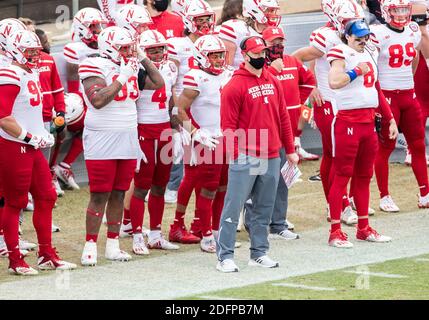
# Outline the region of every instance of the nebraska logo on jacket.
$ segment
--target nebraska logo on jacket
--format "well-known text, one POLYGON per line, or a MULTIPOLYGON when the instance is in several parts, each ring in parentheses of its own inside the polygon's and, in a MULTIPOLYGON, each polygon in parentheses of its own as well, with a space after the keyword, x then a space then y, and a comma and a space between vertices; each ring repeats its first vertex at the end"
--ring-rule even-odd
POLYGON ((253 87, 248 89, 248 93, 253 96, 251 97, 254 99, 264 96, 264 97, 267 96, 274 95, 274 85, 269 83, 253 87))

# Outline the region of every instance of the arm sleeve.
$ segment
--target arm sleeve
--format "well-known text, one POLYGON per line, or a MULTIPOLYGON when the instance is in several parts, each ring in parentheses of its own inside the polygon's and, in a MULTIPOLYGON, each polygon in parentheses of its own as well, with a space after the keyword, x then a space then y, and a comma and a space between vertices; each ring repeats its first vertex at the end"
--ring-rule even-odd
POLYGON ((145 69, 140 68, 138 74, 138 82, 139 90, 142 91, 144 90, 144 88, 146 81, 147 73, 145 69))
POLYGON ((20 89, 19 87, 13 84, 3 84, 5 85, 0 85, 0 94, 2 97, 2 99, 0 99, 0 119, 10 116, 12 113, 13 106, 17 96, 18 96, 20 89))
POLYGON ((278 90, 279 94, 279 106, 280 124, 281 132, 280 137, 287 154, 291 154, 295 152, 294 140, 292 128, 289 115, 287 109, 285 98, 282 90, 279 87, 281 86, 277 85, 280 90, 278 90))
POLYGON ((377 90, 379 99, 379 103, 378 110, 382 116, 384 118, 388 121, 390 121, 393 117, 393 115, 390 106, 385 97, 383 91, 382 93, 381 87, 379 83, 379 81, 378 80, 375 84, 375 86, 377 90))
POLYGON ((61 82, 55 62, 53 62, 51 74, 51 84, 52 94, 54 102, 54 108, 57 113, 59 112, 63 112, 65 113, 64 90, 63 86, 62 86, 61 82))

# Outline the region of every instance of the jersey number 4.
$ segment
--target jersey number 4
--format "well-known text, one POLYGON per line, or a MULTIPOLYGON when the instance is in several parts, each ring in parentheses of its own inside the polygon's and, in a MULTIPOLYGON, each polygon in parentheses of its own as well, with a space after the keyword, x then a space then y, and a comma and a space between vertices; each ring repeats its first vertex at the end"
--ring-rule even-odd
POLYGON ((155 103, 159 103, 159 109, 165 109, 166 107, 166 105, 167 97, 165 85, 164 87, 157 90, 153 93, 151 101, 155 103))
POLYGON ((404 48, 403 46, 399 44, 390 46, 389 49, 389 53, 390 57, 389 62, 389 66, 392 68, 399 68, 403 66, 403 65, 407 66, 411 65, 412 62, 416 55, 416 52, 413 43, 407 43, 404 48), (408 57, 410 59, 404 58, 404 52, 407 58, 408 57))

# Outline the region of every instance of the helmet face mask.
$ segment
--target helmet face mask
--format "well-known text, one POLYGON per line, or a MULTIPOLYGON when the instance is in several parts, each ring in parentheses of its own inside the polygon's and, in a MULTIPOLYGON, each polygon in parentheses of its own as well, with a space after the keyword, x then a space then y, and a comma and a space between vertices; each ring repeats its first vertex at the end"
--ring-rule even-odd
POLYGON ((140 35, 139 44, 138 44, 141 49, 145 51, 147 56, 155 65, 158 68, 167 60, 168 56, 168 52, 167 43, 165 37, 159 32, 155 30, 147 30, 140 35))
POLYGON ((161 45, 156 46, 152 46, 145 49, 146 54, 149 59, 154 63, 157 68, 159 68, 161 64, 165 62, 167 59, 168 52, 166 46, 161 44, 161 45))
POLYGON ((109 27, 103 30, 100 34, 98 42, 99 42, 99 52, 101 57, 111 59, 115 64, 120 64, 122 59, 127 63, 131 59, 137 57, 136 42, 128 31, 122 28, 114 26, 115 27, 109 27))
POLYGON ((390 18, 389 24, 395 27, 405 27, 411 20, 411 5, 407 5, 405 6, 390 6, 388 10, 390 18))
POLYGON ((271 7, 262 7, 264 13, 266 18, 267 18, 267 25, 270 26, 276 27, 280 24, 281 18, 281 16, 277 13, 279 12, 279 8, 271 7))
POLYGON ((27 62, 25 63, 27 67, 28 67, 31 69, 37 68, 38 67, 41 56, 41 48, 27 48, 23 50, 22 49, 22 53, 27 62))
POLYGON ((76 36, 78 38, 83 42, 89 46, 90 45, 95 48, 98 48, 97 40, 99 35, 105 27, 108 22, 104 18, 102 14, 99 10, 92 8, 83 8, 76 14, 73 20, 73 29, 74 29, 72 38, 74 41, 76 36))
POLYGON ((213 52, 210 52, 207 56, 208 61, 210 65, 210 67, 205 69, 207 71, 212 74, 217 75, 221 74, 224 70, 226 63, 226 51, 217 51, 213 52))
POLYGON ((213 32, 214 24, 215 24, 214 19, 214 15, 200 15, 202 16, 197 16, 193 18, 193 23, 195 27, 196 31, 195 33, 201 36, 209 34, 213 32))
POLYGON ((121 58, 123 59, 125 63, 128 63, 129 60, 136 57, 137 52, 135 43, 132 43, 123 45, 117 47, 117 49, 121 58))
POLYGON ((30 31, 26 30, 21 30, 12 34, 7 40, 7 52, 10 57, 19 65, 23 65, 30 69, 34 69, 38 67, 39 62, 42 49, 43 49, 39 39, 36 34, 30 31))
POLYGON ((275 27, 279 26, 281 21, 281 17, 279 13, 280 8, 278 0, 243 0, 243 16, 251 19, 260 25, 267 26, 271 26, 275 27))

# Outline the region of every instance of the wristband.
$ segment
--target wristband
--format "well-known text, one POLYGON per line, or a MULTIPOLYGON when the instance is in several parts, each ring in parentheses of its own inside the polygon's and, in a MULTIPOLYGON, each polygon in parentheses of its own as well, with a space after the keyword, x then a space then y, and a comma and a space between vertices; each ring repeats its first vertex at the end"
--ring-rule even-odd
POLYGON ((121 83, 122 86, 126 83, 128 79, 127 76, 126 76, 122 74, 120 74, 117 78, 116 80, 121 83))
POLYGON ((354 81, 358 76, 358 74, 356 70, 355 71, 356 67, 355 69, 348 71, 346 73, 350 78, 350 82, 354 81))
POLYGON ((178 107, 176 106, 174 106, 171 111, 172 115, 178 115, 178 107))

